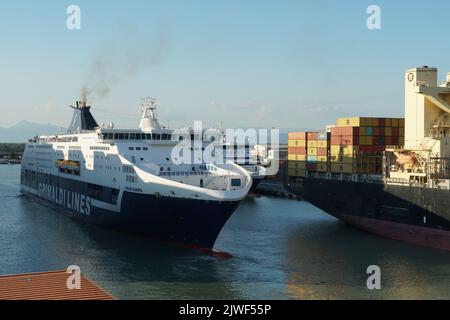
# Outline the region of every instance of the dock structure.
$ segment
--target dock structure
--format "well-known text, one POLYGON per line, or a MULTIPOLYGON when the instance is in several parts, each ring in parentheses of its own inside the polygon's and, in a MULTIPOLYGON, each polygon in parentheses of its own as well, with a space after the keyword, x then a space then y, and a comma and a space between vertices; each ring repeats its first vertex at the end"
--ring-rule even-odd
POLYGON ((283 183, 263 180, 258 184, 257 191, 260 194, 278 197, 293 199, 297 199, 297 196, 290 192, 286 190, 283 183))
POLYGON ((71 290, 67 284, 68 278, 72 275, 63 270, 58 271, 14 275, 0 276, 0 300, 116 300, 116 298, 95 284, 85 276, 80 275, 80 285, 78 289, 73 287, 71 290))

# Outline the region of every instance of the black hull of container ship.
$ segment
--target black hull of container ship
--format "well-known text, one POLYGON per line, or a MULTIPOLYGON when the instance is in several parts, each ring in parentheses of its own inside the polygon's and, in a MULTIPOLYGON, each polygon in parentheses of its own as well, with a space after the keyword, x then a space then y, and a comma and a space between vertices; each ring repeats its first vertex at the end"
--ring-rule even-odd
POLYGON ((119 212, 95 206, 92 202, 97 201, 107 205, 113 205, 117 201, 110 195, 115 194, 114 189, 106 187, 96 186, 95 190, 103 190, 93 194, 91 184, 48 174, 39 175, 35 183, 22 184, 21 190, 22 194, 73 219, 102 227, 150 237, 159 240, 171 242, 204 250, 211 251, 224 225, 239 205, 240 201, 225 202, 200 200, 168 197, 124 191, 119 212), (56 190, 56 195, 50 196, 42 192, 42 182, 51 189, 56 190), (83 197, 84 205, 75 206, 72 202, 74 194, 83 197), (88 212, 83 208, 87 207, 87 199, 91 199, 88 212), (64 197, 57 196, 59 190, 63 190, 64 197))
POLYGON ((264 178, 265 177, 258 177, 256 178, 252 177, 252 185, 250 189, 249 193, 257 193, 258 186, 260 183, 264 178))
POLYGON ((388 238, 427 247, 450 251, 450 190, 433 189, 375 183, 354 182, 311 178, 299 178, 296 183, 287 185, 288 190, 298 195, 315 206, 335 217, 359 229, 388 238))

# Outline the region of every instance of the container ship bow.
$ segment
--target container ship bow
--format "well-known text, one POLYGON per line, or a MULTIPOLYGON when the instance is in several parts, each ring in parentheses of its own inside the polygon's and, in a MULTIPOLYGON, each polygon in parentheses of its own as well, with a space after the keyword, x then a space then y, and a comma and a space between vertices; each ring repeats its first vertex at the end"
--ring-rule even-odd
POLYGON ((358 228, 381 236, 414 244, 450 251, 450 72, 444 84, 438 85, 436 68, 423 67, 409 70, 405 72, 405 118, 342 118, 337 120, 337 125, 328 127, 329 134, 326 155, 320 163, 310 155, 318 152, 314 142, 308 142, 308 136, 314 139, 314 133, 290 133, 288 172, 286 183, 288 189, 324 211, 358 228))
POLYGON ((190 161, 179 163, 177 156, 173 157, 173 150, 181 141, 191 149, 195 142, 213 144, 213 148, 222 148, 220 137, 184 130, 173 130, 160 126, 156 114, 156 101, 150 98, 142 105, 142 118, 138 129, 115 129, 113 124, 99 126, 84 101, 77 103, 70 129, 64 134, 36 137, 27 144, 23 157, 21 173, 21 193, 53 208, 59 212, 73 218, 104 227, 126 231, 211 250, 222 228, 251 188, 252 180, 248 171, 232 162, 215 162, 195 161, 192 153, 190 161))

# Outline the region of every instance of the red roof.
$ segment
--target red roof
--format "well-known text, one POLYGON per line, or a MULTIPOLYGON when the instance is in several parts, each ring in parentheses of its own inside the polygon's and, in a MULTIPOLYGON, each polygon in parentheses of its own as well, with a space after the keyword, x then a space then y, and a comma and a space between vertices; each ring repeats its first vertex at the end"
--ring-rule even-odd
POLYGON ((80 279, 81 284, 80 289, 74 289, 70 290, 67 286, 67 280, 72 275, 64 270, 60 271, 46 272, 17 275, 0 276, 0 300, 115 300, 116 298, 101 288, 96 285, 82 274, 80 279))

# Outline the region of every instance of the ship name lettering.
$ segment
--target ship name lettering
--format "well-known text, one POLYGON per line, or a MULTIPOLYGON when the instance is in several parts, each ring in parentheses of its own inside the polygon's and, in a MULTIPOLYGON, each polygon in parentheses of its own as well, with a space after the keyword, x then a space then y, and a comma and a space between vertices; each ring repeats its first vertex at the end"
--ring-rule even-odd
POLYGON ((47 200, 71 210, 84 215, 90 215, 91 211, 91 197, 83 194, 60 188, 43 183, 40 183, 38 188, 40 197, 47 200))

